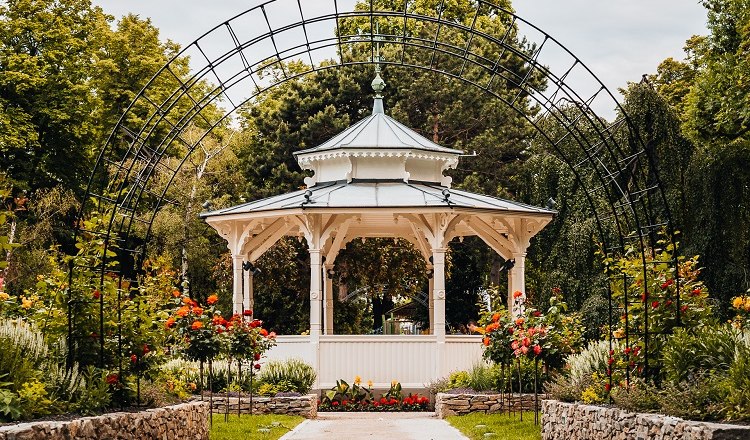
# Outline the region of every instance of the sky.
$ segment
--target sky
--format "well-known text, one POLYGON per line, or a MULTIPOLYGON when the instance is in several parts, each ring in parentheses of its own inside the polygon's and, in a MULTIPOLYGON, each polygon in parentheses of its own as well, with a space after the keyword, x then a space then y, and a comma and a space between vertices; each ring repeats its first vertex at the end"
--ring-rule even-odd
MULTIPOLYGON (((682 49, 685 41, 694 34, 707 34, 705 9, 695 0, 515 0, 513 5, 518 15, 553 37, 579 58, 614 93, 630 81, 639 81, 643 73, 654 73, 659 63, 667 57, 683 58, 682 49)), ((185 46, 216 25, 235 15, 260 3, 260 1, 212 0, 93 0, 94 4, 101 6, 105 12, 119 17, 127 13, 134 13, 144 18, 149 17, 160 30, 162 38, 171 40, 185 46)), ((569 59, 550 50, 543 62, 563 72, 569 64, 569 59)), ((301 0, 306 11, 332 11, 333 0, 301 0)), ((296 20, 299 16, 298 10, 280 11, 279 20, 296 20)), ((602 108, 593 107, 603 116, 612 116, 611 101, 601 102, 602 108)), ((527 33, 532 41, 540 41, 537 32, 527 26, 521 25, 521 33, 527 33)), ((338 0, 341 10, 352 4, 354 0, 338 0)), ((226 42, 217 42, 216 53, 221 48, 225 49, 226 42)))

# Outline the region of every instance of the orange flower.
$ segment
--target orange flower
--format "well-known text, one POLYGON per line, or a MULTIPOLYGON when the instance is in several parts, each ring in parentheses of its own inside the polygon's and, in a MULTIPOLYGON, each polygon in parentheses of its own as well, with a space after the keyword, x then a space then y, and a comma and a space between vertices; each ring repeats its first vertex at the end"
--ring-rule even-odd
POLYGON ((494 313, 492 317, 492 321, 497 323, 501 317, 501 314, 499 313, 494 313))
POLYGON ((518 298, 522 296, 524 294, 520 291, 515 291, 513 294, 513 298, 518 298))
POLYGON ((524 324, 525 320, 523 317, 519 317, 521 318, 516 319, 515 324, 518 326, 520 326, 524 324))
POLYGON ((184 306, 182 307, 181 307, 177 310, 176 315, 180 317, 184 317, 188 314, 190 310, 188 306, 184 306))
POLYGON ((489 346, 490 344, 490 339, 486 337, 484 339, 483 337, 483 342, 484 346, 489 346))
POLYGON ((168 329, 172 328, 175 324, 175 320, 173 317, 169 317, 165 323, 165 327, 168 329))
POLYGON ((176 298, 180 297, 181 296, 181 292, 179 290, 175 290, 172 292, 172 296, 176 298))
POLYGON ((202 328, 203 327, 203 323, 200 321, 194 321, 192 324, 191 328, 194 330, 198 330, 202 328))
POLYGON ((199 307, 200 306, 195 306, 192 311, 196 316, 200 316, 202 315, 204 311, 203 308, 199 307))
POLYGON ((265 337, 269 336, 268 335, 268 331, 265 329, 261 328, 260 330, 260 334, 265 337))
POLYGON ((207 304, 211 305, 215 304, 218 300, 218 295, 214 294, 211 294, 207 299, 207 304))

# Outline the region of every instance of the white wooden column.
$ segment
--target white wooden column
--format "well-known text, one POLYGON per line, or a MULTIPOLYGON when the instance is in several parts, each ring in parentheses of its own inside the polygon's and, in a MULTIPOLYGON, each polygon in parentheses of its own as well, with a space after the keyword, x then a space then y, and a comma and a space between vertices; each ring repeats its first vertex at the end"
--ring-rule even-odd
POLYGON ((433 267, 428 264, 427 268, 429 276, 428 281, 428 305, 429 327, 429 334, 434 334, 434 302, 433 304, 434 296, 434 276, 433 267))
POLYGON ((243 276, 242 271, 243 255, 233 255, 233 314, 241 314, 243 305, 243 276))
POLYGON ((310 267, 311 271, 310 276, 310 339, 313 344, 318 344, 321 332, 321 314, 322 292, 321 286, 322 264, 322 257, 320 249, 309 248, 310 258, 310 267))
POLYGON ((445 342, 445 325, 446 321, 445 310, 445 248, 437 248, 433 250, 433 268, 434 272, 433 277, 433 296, 432 300, 433 308, 433 334, 436 335, 438 342, 445 342))
POLYGON ((329 335, 334 334, 334 313, 333 290, 333 279, 328 275, 329 271, 333 269, 333 265, 326 264, 323 268, 324 290, 324 296, 325 300, 323 305, 324 313, 324 334, 329 335))
POLYGON ((523 314, 525 308, 521 305, 525 302, 526 297, 525 286, 525 252, 513 253, 515 264, 509 273, 509 291, 512 286, 512 291, 510 291, 510 303, 512 307, 512 314, 514 318, 523 314), (521 291, 520 301, 516 301, 513 297, 513 294, 517 291, 521 291))

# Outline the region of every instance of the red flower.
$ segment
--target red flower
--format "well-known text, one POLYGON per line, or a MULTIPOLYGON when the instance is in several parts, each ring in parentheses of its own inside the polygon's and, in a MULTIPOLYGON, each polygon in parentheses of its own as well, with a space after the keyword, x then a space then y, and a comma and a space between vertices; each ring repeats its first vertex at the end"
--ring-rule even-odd
POLYGON ((144 344, 143 349, 143 353, 144 355, 149 353, 150 351, 150 349, 148 345, 146 344, 144 344))
POLYGON ((255 319, 250 323, 250 327, 252 328, 256 328, 262 325, 262 321, 255 319))
POLYGON ((541 316, 541 312, 537 310, 538 311, 534 311, 533 314, 534 317, 539 317, 541 316))
POLYGON ((672 279, 670 279, 661 284, 661 289, 665 289, 672 285, 674 282, 674 280, 672 279))
POLYGON ((254 355, 254 359, 255 361, 259 361, 261 357, 261 354, 259 353, 255 353, 254 355))
POLYGON ((387 404, 388 402, 388 401, 385 397, 381 397, 380 402, 382 404, 387 404))
POLYGON ((513 293, 513 297, 514 299, 517 298, 521 297, 524 294, 520 291, 516 291, 513 293))
POLYGON ((626 354, 630 354, 632 350, 630 347, 626 347, 624 350, 625 355, 626 354))
POLYGON ((541 354, 542 350, 542 348, 538 345, 534 345, 533 348, 534 353, 537 357, 538 356, 541 354))
POLYGON ((261 366, 259 363, 256 363, 254 366, 255 369, 258 370, 262 367, 261 366))
POLYGON ((608 360, 608 365, 612 365, 615 361, 614 358, 610 357, 608 360))
POLYGON ((652 308, 656 309, 657 308, 658 308, 660 304, 659 301, 653 301, 651 304, 652 308))
POLYGON ((394 399, 396 398, 391 398, 389 402, 390 405, 394 405, 398 404, 398 400, 394 399))
POLYGON ((138 359, 137 355, 135 354, 131 354, 130 359, 132 363, 136 363, 138 359))
POLYGON ((253 311, 249 309, 248 310, 244 310, 243 313, 244 316, 251 316, 253 315, 253 311))
POLYGON ((644 294, 641 294, 641 300, 642 302, 646 302, 647 298, 647 294, 646 293, 642 293, 644 294))
POLYGON ((700 288, 696 288, 691 292, 693 296, 697 296, 701 294, 701 290, 700 288))
POLYGON ((207 304, 211 305, 215 304, 218 300, 218 295, 214 294, 211 294, 207 299, 207 304))
POLYGON ((529 347, 531 342, 529 338, 527 337, 525 337, 522 341, 522 345, 525 347, 529 347))
POLYGON ((378 405, 380 404, 376 401, 377 402, 373 402, 373 406, 376 407, 380 406, 378 405))
POLYGON ((94 299, 100 299, 101 295, 100 291, 98 290, 94 290, 92 295, 94 299))
POLYGON ((339 402, 338 401, 334 401, 330 404, 333 406, 339 406, 339 402))
POLYGON ((259 332, 263 337, 267 337, 268 335, 268 331, 265 329, 261 328, 260 332, 259 332))
POLYGON ((605 383, 605 388, 606 392, 609 392, 611 389, 611 384, 607 383, 606 385, 605 383))
POLYGON ((113 385, 118 383, 119 382, 119 378, 118 374, 114 373, 106 376, 106 383, 110 385, 113 385))
POLYGON ((682 313, 685 313, 688 309, 688 305, 683 305, 680 309, 682 313))
POLYGON ((342 402, 342 406, 343 405, 345 406, 349 404, 349 401, 347 400, 343 400, 342 402))

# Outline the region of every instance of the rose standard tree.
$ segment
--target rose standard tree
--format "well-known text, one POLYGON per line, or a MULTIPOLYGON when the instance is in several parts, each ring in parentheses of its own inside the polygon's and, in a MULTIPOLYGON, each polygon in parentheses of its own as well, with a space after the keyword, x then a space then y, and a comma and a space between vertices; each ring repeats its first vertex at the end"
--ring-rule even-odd
MULTIPOLYGON (((261 368, 261 360, 265 352, 275 345, 275 332, 270 332, 262 327, 262 321, 252 318, 253 310, 244 310, 243 316, 234 315, 228 323, 223 318, 219 317, 219 324, 227 327, 226 339, 226 348, 230 364, 232 359, 236 359, 238 363, 238 382, 241 383, 242 365, 243 361, 250 361, 250 413, 253 413, 253 379, 255 372, 261 368)), ((238 391, 238 417, 241 413, 241 386, 238 391)))

